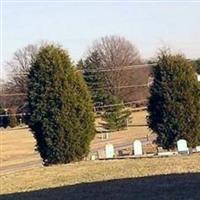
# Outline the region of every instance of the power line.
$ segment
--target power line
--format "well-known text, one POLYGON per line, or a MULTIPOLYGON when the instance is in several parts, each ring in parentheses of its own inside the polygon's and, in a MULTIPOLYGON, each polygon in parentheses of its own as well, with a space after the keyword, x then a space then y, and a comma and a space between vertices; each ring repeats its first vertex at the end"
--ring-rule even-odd
MULTIPOLYGON (((147 101, 147 99, 141 99, 139 100, 131 101, 123 103, 115 104, 110 104, 99 106, 94 106, 95 109, 102 108, 108 108, 117 106, 122 105, 130 105, 135 103, 139 103, 147 101)), ((0 117, 9 116, 21 116, 32 115, 29 113, 17 113, 15 114, 1 114, 0 117)))
MULTIPOLYGON (((116 71, 131 70, 131 69, 142 68, 153 66, 154 66, 158 63, 154 63, 150 64, 141 64, 128 66, 113 68, 107 69, 103 68, 89 69, 77 70, 77 72, 84 72, 82 73, 87 72, 106 72, 113 71, 111 72, 116 71)), ((30 74, 27 72, 23 72, 25 73, 17 73, 14 75, 26 75, 30 74)))
MULTIPOLYGON (((99 68, 101 69, 84 70, 78 70, 76 71, 80 71, 84 73, 85 72, 107 72, 112 71, 110 72, 116 71, 120 71, 129 70, 137 68, 141 68, 153 66, 157 63, 152 63, 154 64, 142 64, 129 66, 116 68, 108 69, 99 68)), ((112 87, 107 87, 97 88, 94 90, 109 89, 117 89, 132 88, 143 87, 147 87, 150 85, 148 84, 142 84, 140 85, 130 85, 114 87, 110 86, 112 87)), ((26 96, 26 94, 24 93, 14 93, 12 94, 1 94, 0 97, 6 96, 10 97, 8 96, 26 96)), ((18 73, 15 75, 28 75, 28 72, 24 73, 18 73)), ((95 82, 94 85, 97 85, 95 82)), ((92 85, 91 83, 90 85, 92 85)))
POLYGON ((92 90, 98 90, 105 89, 103 90, 110 89, 119 89, 130 88, 145 87, 149 87, 149 84, 142 84, 140 85, 131 85, 121 86, 113 87, 111 86, 109 87, 95 88, 92 90))
MULTIPOLYGON (((145 87, 149 87, 149 84, 142 84, 138 85, 125 85, 114 87, 116 86, 111 87, 113 86, 107 87, 95 88, 92 90, 98 90, 105 89, 103 90, 110 89, 119 89, 130 88, 145 87)), ((25 96, 28 94, 24 93, 12 93, 10 94, 0 94, 0 97, 9 96, 7 97, 12 96, 25 96)), ((95 84, 93 85, 98 85, 96 84, 95 84)))
POLYGON ((103 72, 116 71, 131 70, 131 69, 142 68, 153 66, 154 66, 157 64, 155 63, 151 64, 145 64, 135 65, 122 67, 114 68, 106 69, 102 68, 96 69, 91 69, 79 70, 77 71, 86 72, 103 72))
POLYGON ((147 101, 147 99, 139 99, 141 100, 137 100, 123 103, 117 104, 111 104, 99 106, 95 106, 95 110, 97 108, 106 108, 118 106, 123 105, 130 105, 135 103, 139 103, 147 101))

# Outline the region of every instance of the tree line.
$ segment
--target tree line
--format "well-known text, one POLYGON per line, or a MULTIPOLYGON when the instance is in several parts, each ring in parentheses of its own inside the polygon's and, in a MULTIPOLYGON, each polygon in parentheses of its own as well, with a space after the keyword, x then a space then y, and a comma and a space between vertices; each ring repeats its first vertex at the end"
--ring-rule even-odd
MULTIPOLYGON (((106 36, 94 42, 93 46, 89 49, 85 58, 80 60, 77 65, 74 65, 67 51, 57 44, 44 43, 39 46, 30 45, 21 50, 17 51, 11 61, 7 63, 13 71, 4 87, 5 91, 9 93, 19 93, 26 94, 23 98, 10 96, 7 100, 1 98, 1 112, 5 111, 5 105, 10 105, 10 113, 19 112, 25 112, 30 114, 28 121, 30 127, 37 142, 37 148, 45 164, 66 163, 83 159, 88 153, 91 140, 95 137, 94 113, 93 106, 100 105, 115 104, 116 106, 105 108, 103 111, 103 118, 106 122, 106 128, 110 130, 119 130, 125 127, 127 120, 130 115, 130 111, 123 105, 127 97, 122 91, 120 86, 130 84, 127 81, 132 79, 132 74, 122 69, 128 66, 142 65, 144 62, 141 58, 136 47, 123 37, 115 36, 106 36)), ((152 74, 153 78, 153 84, 151 85, 148 106, 149 115, 147 120, 150 129, 158 135, 156 143, 166 149, 173 149, 177 140, 181 138, 187 139, 191 148, 200 143, 200 89, 195 72, 199 72, 199 60, 193 61, 187 59, 182 55, 174 55, 168 51, 161 51, 156 59, 152 74)), ((9 120, 13 123, 15 119, 9 120)))

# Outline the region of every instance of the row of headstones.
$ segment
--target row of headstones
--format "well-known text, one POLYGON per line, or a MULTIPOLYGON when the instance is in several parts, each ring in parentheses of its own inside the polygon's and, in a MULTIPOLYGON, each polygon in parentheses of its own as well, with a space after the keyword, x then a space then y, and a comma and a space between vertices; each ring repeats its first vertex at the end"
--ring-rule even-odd
MULTIPOLYGON (((184 153, 189 154, 189 149, 187 145, 187 141, 183 139, 181 139, 177 141, 177 148, 179 153, 184 153)), ((136 156, 142 156, 143 154, 142 142, 140 140, 135 140, 133 143, 133 147, 135 157, 136 156)), ((112 144, 107 144, 105 147, 105 154, 106 158, 113 158, 115 154, 114 147, 112 144)), ((200 152, 200 146, 197 146, 196 148, 196 152, 200 152)))

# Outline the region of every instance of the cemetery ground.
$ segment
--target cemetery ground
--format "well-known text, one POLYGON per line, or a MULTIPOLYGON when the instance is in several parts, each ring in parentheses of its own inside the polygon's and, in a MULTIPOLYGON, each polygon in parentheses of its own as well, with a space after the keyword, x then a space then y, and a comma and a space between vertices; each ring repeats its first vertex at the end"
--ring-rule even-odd
POLYGON ((61 200, 68 199, 79 199, 84 200, 93 199, 97 200, 102 199, 106 200, 110 199, 123 200, 135 199, 140 200, 146 199, 151 200, 155 199, 168 200, 199 200, 200 194, 199 186, 200 180, 200 157, 198 153, 190 156, 180 156, 164 158, 153 158, 131 159, 118 160, 98 161, 82 161, 82 162, 65 165, 35 168, 1 176, 1 194, 0 199, 4 200, 11 199, 15 199, 20 200, 24 199, 37 200, 46 199, 53 200, 57 199, 61 200))
MULTIPOLYGON (((63 165, 43 167, 39 156, 34 150, 35 143, 33 138, 28 129, 20 129, 10 130, 1 134, 1 153, 0 158, 2 171, 0 171, 0 199, 23 199, 40 200, 47 199, 51 200, 58 199, 64 200, 65 199, 110 199, 115 198, 116 200, 131 199, 159 199, 166 200, 171 199, 176 200, 200 200, 200 194, 199 186, 200 180, 200 154, 195 154, 188 156, 176 156, 160 158, 146 158, 99 161, 85 161, 63 165)), ((92 150, 104 148, 106 143, 111 143, 115 146, 132 144, 133 140, 143 138, 150 134, 146 122, 146 111, 133 113, 133 124, 127 130, 111 133, 109 139, 102 140, 98 133, 91 145, 92 150)))
MULTIPOLYGON (((1 136, 0 134, 1 140, 1 147, 0 164, 1 162, 0 173, 3 167, 3 172, 8 171, 15 171, 21 168, 23 169, 29 167, 37 165, 41 165, 40 157, 35 150, 35 141, 29 129, 27 128, 21 128, 17 129, 13 129, 2 131, 1 136)), ((97 134, 91 145, 91 150, 95 151, 99 149, 103 149, 107 143, 111 143, 117 146, 123 145, 121 146, 131 145, 134 139, 143 138, 151 134, 146 125, 146 111, 142 111, 138 112, 134 112, 132 115, 132 119, 133 125, 126 130, 115 132, 109 133, 109 138, 105 140, 101 140, 101 134, 97 134)), ((101 120, 97 119, 97 123, 101 120)))

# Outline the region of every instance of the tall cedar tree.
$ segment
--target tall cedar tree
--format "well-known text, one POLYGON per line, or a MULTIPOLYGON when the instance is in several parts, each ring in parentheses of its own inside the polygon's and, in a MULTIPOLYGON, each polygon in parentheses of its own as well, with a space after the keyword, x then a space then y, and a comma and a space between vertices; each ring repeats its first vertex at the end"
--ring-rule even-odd
POLYGON ((170 149, 175 147, 177 140, 182 138, 188 140, 189 146, 193 147, 196 145, 200 145, 200 96, 199 87, 198 83, 197 78, 190 62, 181 55, 172 55, 169 53, 164 52, 159 56, 157 65, 154 69, 154 82, 150 90, 151 95, 149 101, 148 110, 149 114, 148 123, 149 127, 157 134, 157 144, 161 145, 163 148, 170 149))
POLYGON ((47 45, 46 47, 42 47, 37 55, 35 60, 32 64, 29 75, 28 96, 30 110, 31 114, 30 121, 30 126, 37 142, 37 148, 45 164, 49 164, 68 163, 72 161, 77 161, 83 159, 89 153, 89 145, 95 134, 93 110, 92 112, 93 106, 91 102, 91 98, 86 85, 80 73, 76 72, 67 53, 59 47, 52 45, 47 45))

